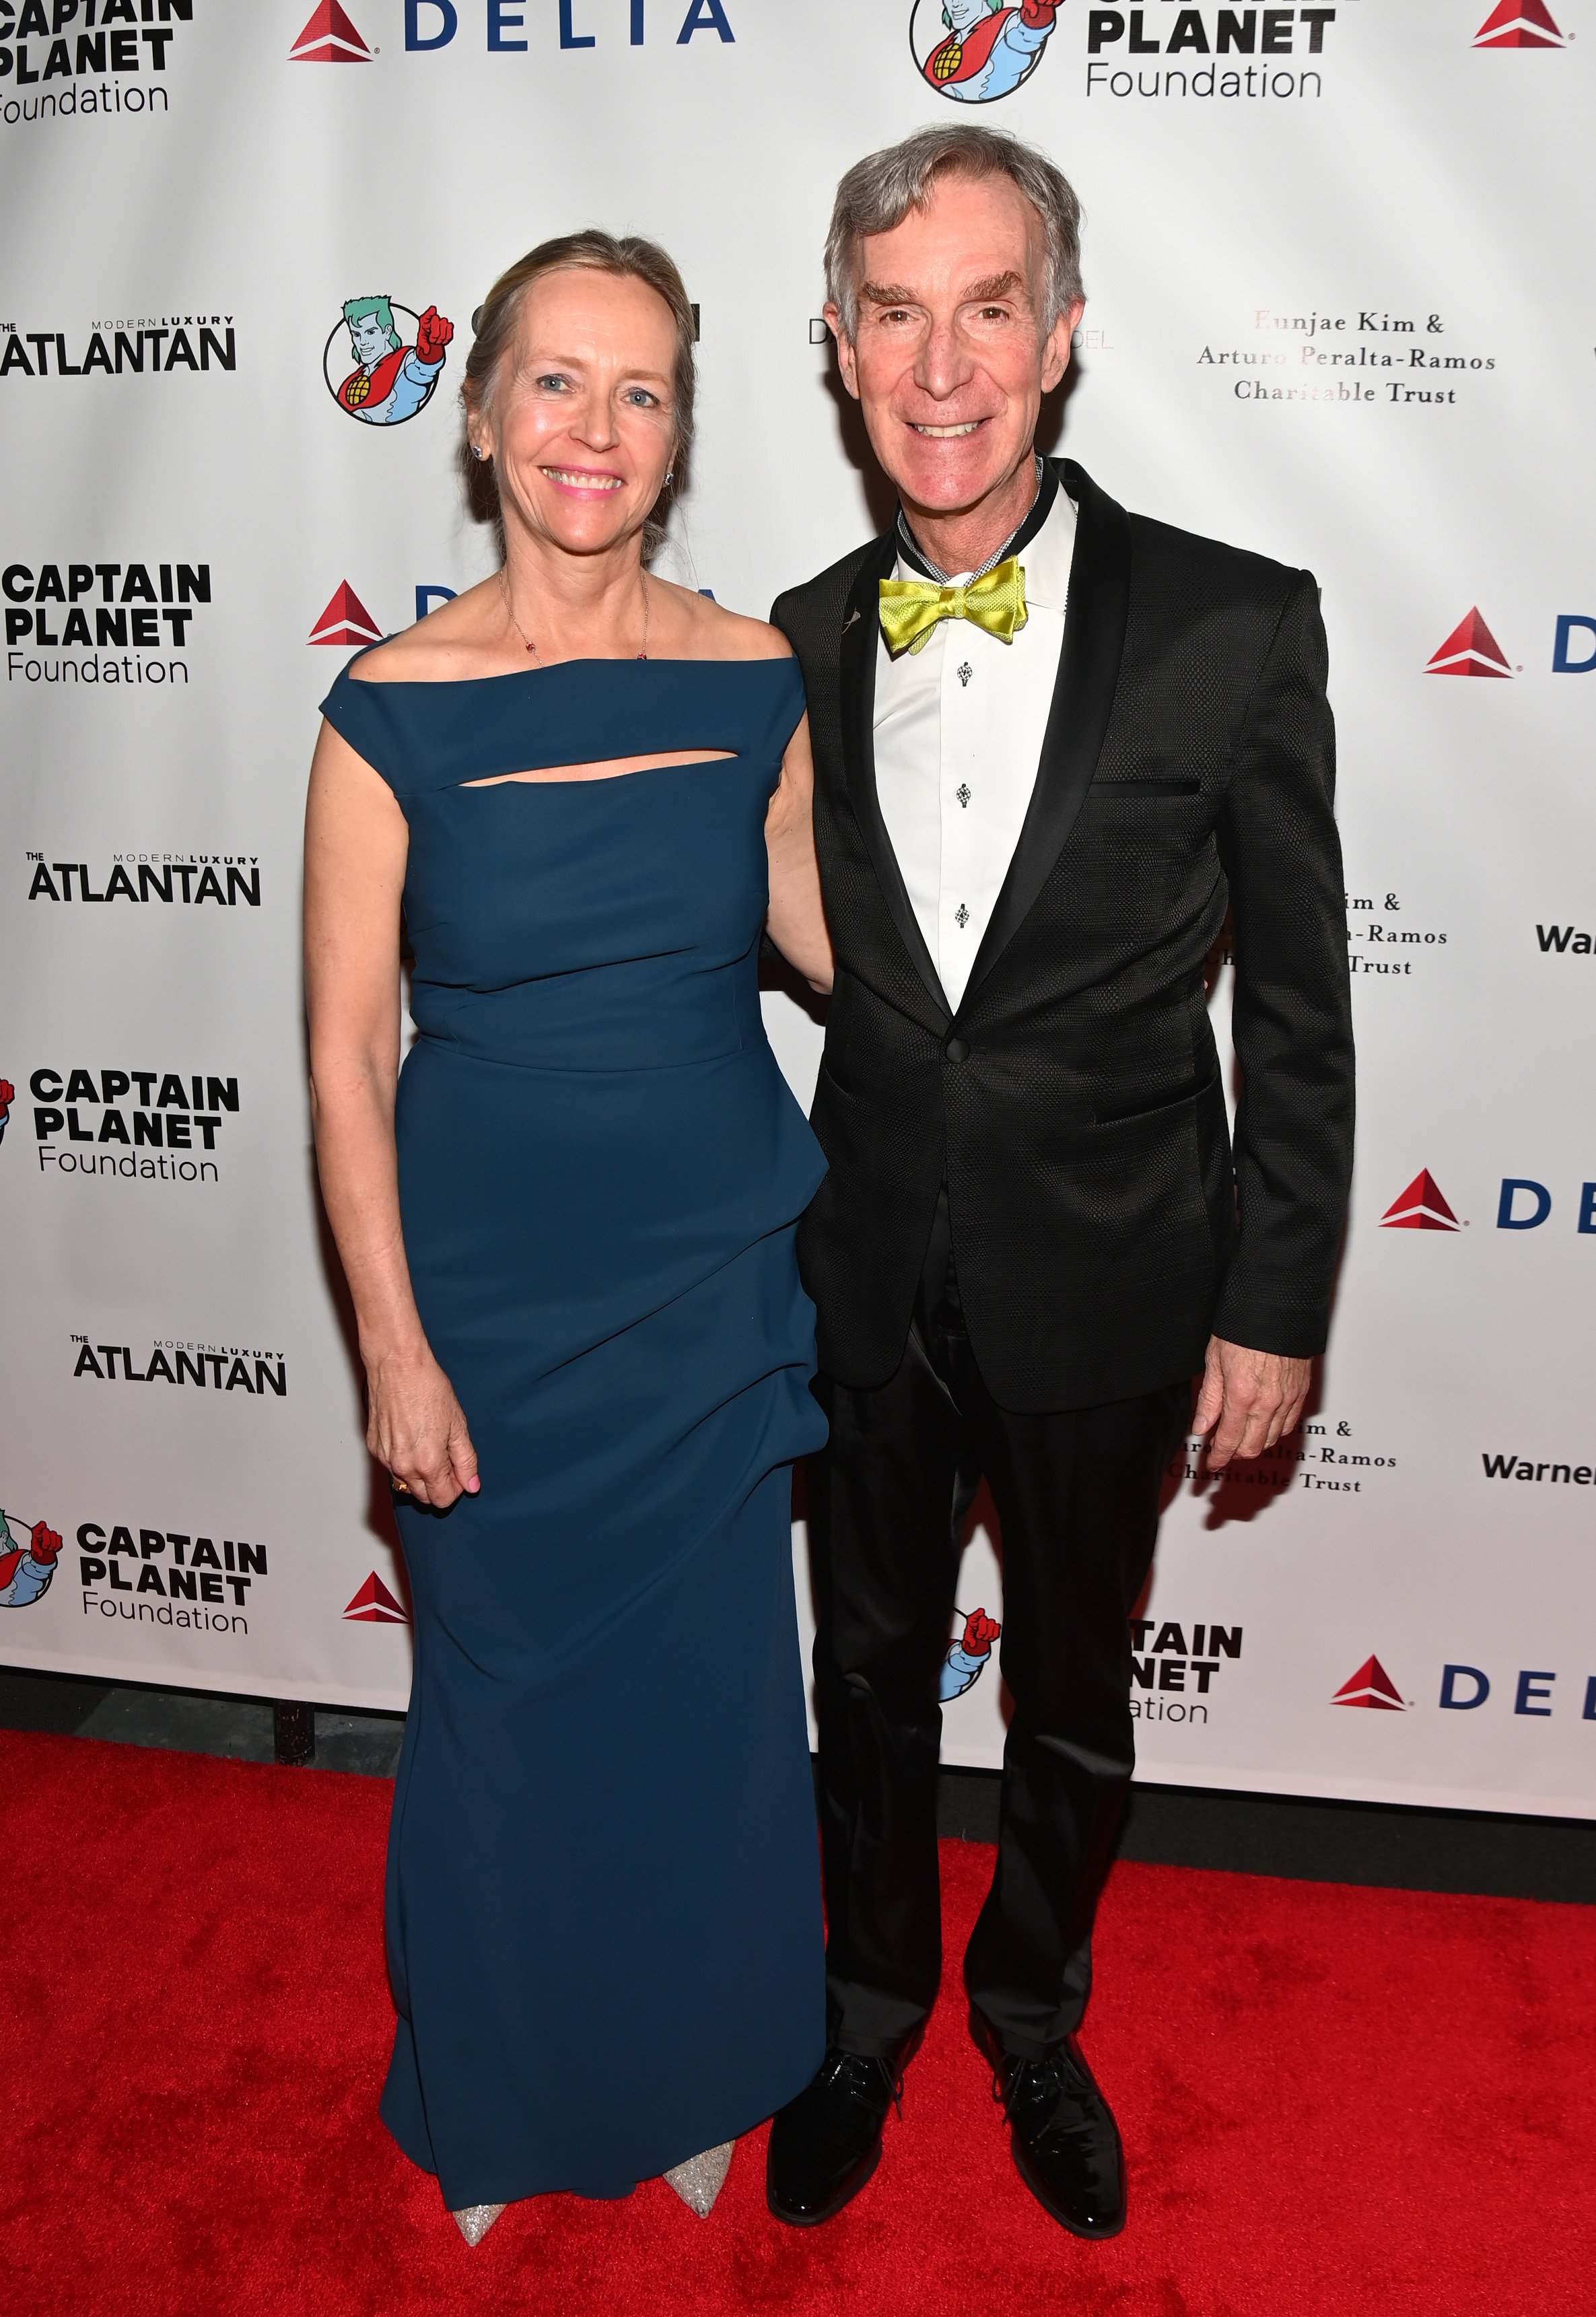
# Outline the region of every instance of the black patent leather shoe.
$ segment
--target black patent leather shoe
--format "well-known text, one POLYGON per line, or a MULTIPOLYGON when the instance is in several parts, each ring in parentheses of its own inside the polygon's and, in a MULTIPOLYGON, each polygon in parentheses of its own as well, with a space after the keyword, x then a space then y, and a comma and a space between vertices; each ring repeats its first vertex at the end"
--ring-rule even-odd
POLYGON ((1125 2217, 1125 2188, 1123 2151, 1116 2123, 1072 2035, 1044 2060, 1025 2059, 1000 2049, 985 2022, 973 2014, 973 2028, 994 2068, 994 2098, 1002 2106, 1009 2125, 1011 2153, 1021 2178, 1044 2208, 1069 2232, 1090 2239, 1110 2239, 1123 2229, 1125 2217))
POLYGON ((852 2199, 870 2178, 879 2160, 886 2112, 901 2098, 901 2078, 893 2062, 849 2054, 832 2046, 809 2086, 775 2116, 767 2148, 767 2190, 768 2208, 777 2219, 795 2226, 814 2226, 830 2218, 852 2199))

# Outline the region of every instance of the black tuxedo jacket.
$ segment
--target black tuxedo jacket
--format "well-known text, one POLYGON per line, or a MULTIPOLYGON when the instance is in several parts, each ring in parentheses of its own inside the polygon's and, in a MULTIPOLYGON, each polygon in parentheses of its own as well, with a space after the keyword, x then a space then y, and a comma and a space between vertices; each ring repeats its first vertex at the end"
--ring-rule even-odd
POLYGON ((993 1396, 1019 1413, 1093 1405, 1157 1388, 1200 1368, 1209 1331, 1261 1350, 1310 1356, 1323 1348, 1351 1166, 1354 1063, 1324 637, 1312 575, 1128 514, 1068 461, 1057 471, 1080 513, 1061 663, 1034 791, 1018 844, 959 1007, 951 1015, 887 836, 875 790, 873 737, 878 582, 894 564, 892 532, 777 600, 771 618, 794 646, 806 684, 816 768, 815 836, 838 970, 812 1122, 830 1169, 799 1231, 799 1262, 818 1310, 820 1366, 840 1383, 867 1389, 886 1381, 901 1357, 940 1184, 946 1180, 956 1272, 971 1345, 993 1396), (1243 1080, 1233 1155, 1203 974, 1229 909, 1233 912, 1233 1036, 1243 1080))

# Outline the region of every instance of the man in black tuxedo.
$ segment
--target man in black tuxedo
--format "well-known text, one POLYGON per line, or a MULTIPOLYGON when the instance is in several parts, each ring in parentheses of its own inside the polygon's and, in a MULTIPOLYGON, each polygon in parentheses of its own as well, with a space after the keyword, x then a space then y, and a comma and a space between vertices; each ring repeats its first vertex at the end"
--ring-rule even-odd
POLYGON ((830 1171, 800 1231, 831 1438, 809 1479, 830 2025, 825 2065, 773 2127, 767 2195, 781 2219, 823 2222, 867 2180, 941 1970, 936 1832, 939 1692, 965 1514, 984 1474, 1001 1521, 1009 1729, 996 1873, 964 1962, 973 2027, 994 2067, 1019 2171, 1051 2214, 1083 2236, 1114 2234, 1125 2211, 1119 2134, 1075 2039, 1090 1981, 1089 1928, 1134 1761, 1128 1617, 1151 1566, 1161 1479, 1189 1420, 1207 1437, 1210 1471, 1259 1453, 1296 1425, 1325 1329, 1351 1165, 1352 1046, 1324 638, 1312 576, 1126 513, 1077 465, 1034 455, 1041 398, 1063 380, 1080 310, 1076 200, 1054 166, 1010 137, 963 124, 923 130, 843 178, 828 244, 829 321, 876 455, 901 497, 893 527, 774 606, 802 666, 812 727, 817 842, 838 968, 813 1119, 830 1171), (1243 1081, 1233 1152, 1204 977, 1228 910, 1233 913, 1234 1041, 1243 1081))

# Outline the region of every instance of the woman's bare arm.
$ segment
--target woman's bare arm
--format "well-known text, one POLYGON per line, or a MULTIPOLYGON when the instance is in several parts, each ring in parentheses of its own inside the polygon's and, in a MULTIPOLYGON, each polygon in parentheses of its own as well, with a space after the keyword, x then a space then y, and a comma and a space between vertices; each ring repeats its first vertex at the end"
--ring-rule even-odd
POLYGON ((325 723, 313 760, 307 809, 305 872, 305 971, 309 1032, 312 1114, 324 1201, 354 1301, 369 1397, 368 1447, 418 1501, 443 1507, 478 1487, 475 1455, 456 1396, 426 1343, 413 1294, 401 1233, 393 1119, 399 1057, 400 1015, 399 927, 409 832, 400 808, 381 776, 325 723))
POLYGON ((833 979, 833 956, 824 913, 812 829, 813 771, 806 715, 787 746, 780 781, 767 812, 766 827, 770 897, 766 926, 776 947, 819 993, 829 993, 833 979))

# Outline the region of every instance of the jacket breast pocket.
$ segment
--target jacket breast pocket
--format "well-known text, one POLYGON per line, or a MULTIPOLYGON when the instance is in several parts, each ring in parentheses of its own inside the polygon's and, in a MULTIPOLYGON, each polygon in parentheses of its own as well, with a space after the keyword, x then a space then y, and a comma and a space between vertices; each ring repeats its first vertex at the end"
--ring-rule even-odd
POLYGON ((1096 782, 1089 790, 1076 824, 1071 851, 1081 931, 1093 927, 1106 938, 1123 937, 1127 928, 1152 926, 1195 892, 1212 884, 1214 829, 1222 801, 1216 790, 1205 791, 1196 777, 1179 780, 1096 782))

